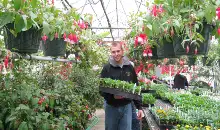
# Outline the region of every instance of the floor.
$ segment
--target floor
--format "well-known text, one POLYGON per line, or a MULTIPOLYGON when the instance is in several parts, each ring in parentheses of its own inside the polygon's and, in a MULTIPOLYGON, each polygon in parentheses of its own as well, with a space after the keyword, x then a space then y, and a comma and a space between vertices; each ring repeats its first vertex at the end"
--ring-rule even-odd
POLYGON ((97 109, 95 115, 99 118, 99 122, 90 130, 105 130, 105 114, 104 109, 97 109))

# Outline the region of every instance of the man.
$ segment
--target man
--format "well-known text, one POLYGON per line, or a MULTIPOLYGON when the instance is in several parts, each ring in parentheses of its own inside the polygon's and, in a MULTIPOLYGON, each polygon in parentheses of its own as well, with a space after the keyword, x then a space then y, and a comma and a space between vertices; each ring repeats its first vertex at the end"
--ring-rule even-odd
MULTIPOLYGON (((130 99, 125 98, 119 95, 115 95, 107 93, 101 93, 101 95, 105 98, 106 102, 105 107, 105 130, 131 130, 132 128, 132 100, 130 99)), ((113 43, 110 49, 111 53, 111 57, 109 59, 109 63, 104 66, 100 76, 103 78, 108 78, 121 80, 136 83, 138 83, 137 76, 133 67, 129 61, 130 60, 126 57, 122 55, 124 54, 121 44, 117 43, 113 43)), ((143 115, 143 111, 141 109, 141 101, 139 101, 133 100, 134 103, 138 110, 138 119, 141 119, 143 115)))
POLYGON ((176 89, 184 89, 188 88, 189 85, 188 84, 187 78, 185 76, 178 73, 178 74, 175 75, 174 80, 174 84, 173 88, 176 89), (186 86, 188 87, 185 87, 186 86))

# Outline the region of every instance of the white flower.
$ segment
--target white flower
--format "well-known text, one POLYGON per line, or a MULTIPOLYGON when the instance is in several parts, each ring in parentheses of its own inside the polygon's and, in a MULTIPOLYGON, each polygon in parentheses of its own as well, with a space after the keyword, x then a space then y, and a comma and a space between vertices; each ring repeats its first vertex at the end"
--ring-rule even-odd
POLYGON ((101 68, 97 65, 95 65, 91 68, 95 71, 96 71, 101 68))
POLYGON ((148 53, 148 56, 151 56, 149 57, 153 56, 152 53, 148 53))
POLYGON ((68 57, 69 60, 74 60, 75 58, 75 54, 70 54, 68 57))

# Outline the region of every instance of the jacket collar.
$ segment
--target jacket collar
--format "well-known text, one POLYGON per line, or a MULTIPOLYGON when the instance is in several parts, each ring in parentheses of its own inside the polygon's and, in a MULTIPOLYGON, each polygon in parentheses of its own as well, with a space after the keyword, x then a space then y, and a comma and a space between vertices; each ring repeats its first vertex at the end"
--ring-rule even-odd
POLYGON ((131 64, 128 58, 125 56, 122 57, 122 65, 121 65, 116 62, 115 61, 112 56, 110 56, 109 61, 110 64, 114 67, 118 67, 126 65, 130 65, 131 64))

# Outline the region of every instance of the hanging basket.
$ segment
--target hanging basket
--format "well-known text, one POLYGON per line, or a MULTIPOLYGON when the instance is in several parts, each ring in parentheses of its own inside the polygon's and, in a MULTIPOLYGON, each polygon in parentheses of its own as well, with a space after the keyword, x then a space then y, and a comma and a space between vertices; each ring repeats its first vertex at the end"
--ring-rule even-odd
POLYGON ((66 52, 66 42, 62 39, 54 39, 51 41, 48 40, 45 42, 42 41, 42 47, 44 55, 45 56, 64 56, 66 52))
POLYGON ((213 26, 206 23, 203 23, 203 30, 201 32, 202 37, 203 35, 204 41, 205 42, 199 42, 199 46, 198 46, 194 44, 190 44, 190 42, 185 42, 184 46, 184 48, 181 44, 183 40, 183 37, 174 36, 173 40, 173 44, 174 50, 176 56, 187 55, 195 55, 195 50, 197 47, 197 55, 206 55, 208 53, 210 42, 212 27, 213 26), (189 48, 189 52, 187 54, 186 52, 186 48, 188 44, 189 48))
POLYGON ((4 35, 5 47, 9 50, 13 52, 24 53, 29 53, 29 54, 33 53, 37 53, 39 48, 41 35, 41 30, 40 30, 33 28, 33 27, 26 31, 19 32, 16 37, 9 31, 14 29, 14 23, 10 23, 8 24, 7 24, 4 31, 4 35))
POLYGON ((152 50, 153 55, 153 59, 157 59, 168 58, 174 58, 176 57, 174 51, 173 45, 172 42, 166 41, 168 40, 163 39, 163 44, 159 44, 158 46, 154 46, 152 50))

